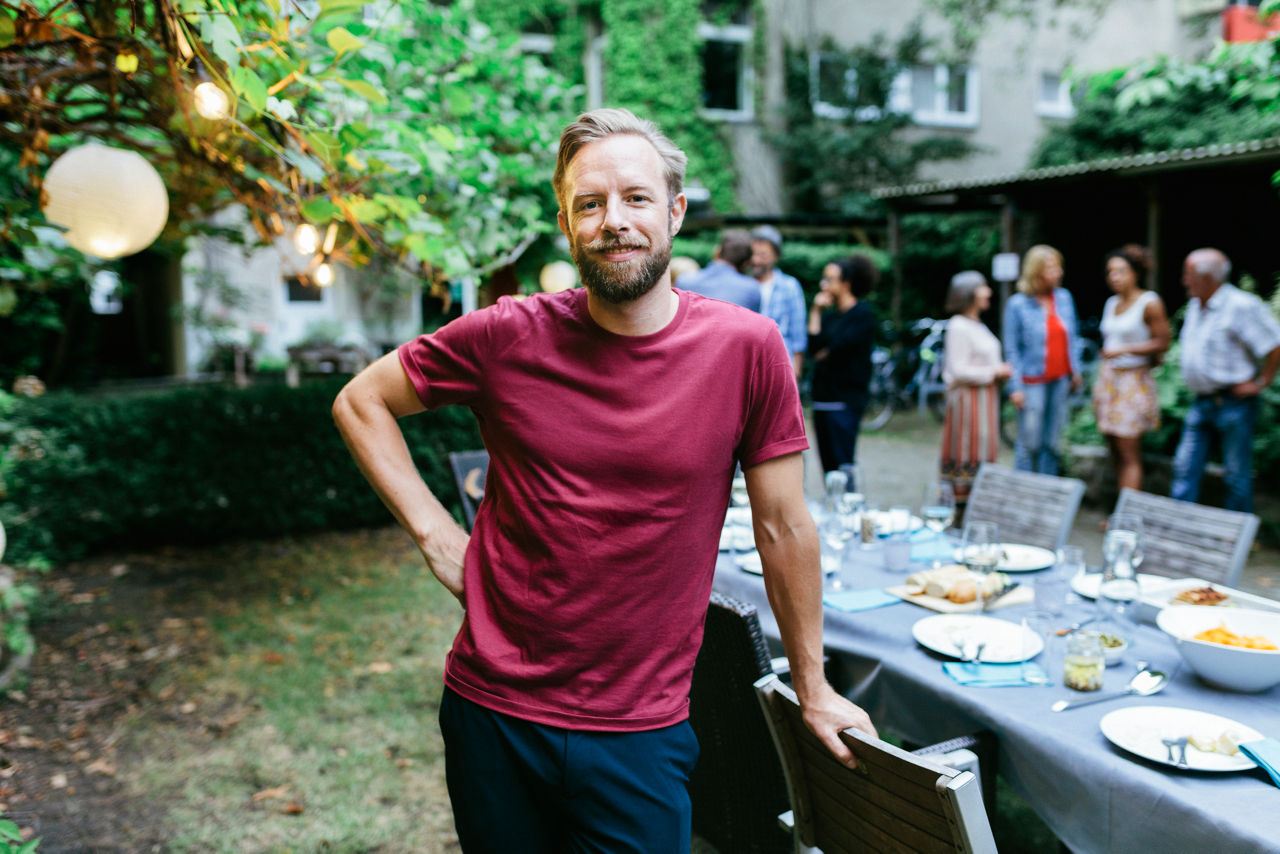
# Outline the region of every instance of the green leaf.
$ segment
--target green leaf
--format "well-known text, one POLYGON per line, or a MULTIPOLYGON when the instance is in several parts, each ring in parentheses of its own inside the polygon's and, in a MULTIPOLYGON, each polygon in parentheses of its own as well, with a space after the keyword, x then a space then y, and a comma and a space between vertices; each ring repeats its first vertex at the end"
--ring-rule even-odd
POLYGON ((434 125, 429 130, 429 134, 447 150, 455 152, 458 148, 458 138, 452 129, 443 125, 434 125))
POLYGON ((203 31, 215 55, 228 67, 234 67, 238 65, 239 59, 239 51, 244 45, 239 31, 229 16, 224 14, 215 14, 210 17, 208 26, 203 31))
POLYGON ((350 208, 351 213, 363 223, 371 223, 383 219, 387 213, 387 208, 373 200, 362 200, 351 203, 350 208))
POLYGON ((42 838, 38 837, 33 839, 20 847, 14 854, 30 854, 35 851, 42 838))
POLYGON ((5 819, 0 819, 0 840, 18 842, 22 842, 22 837, 19 827, 12 821, 5 819))
POLYGON ((283 153, 285 157, 307 180, 318 183, 323 182, 328 175, 322 165, 314 158, 296 151, 286 149, 283 153))
POLYGON ((376 104, 386 104, 388 99, 384 92, 372 85, 362 80, 339 79, 339 83, 359 95, 376 104))
POLYGON ((273 17, 279 18, 281 12, 281 6, 279 0, 264 0, 264 1, 272 13, 273 17))
POLYGON ((7 317, 11 315, 16 307, 18 300, 16 291, 11 284, 0 284, 0 317, 7 317))
POLYGON ((357 51, 365 46, 365 42, 355 36, 345 28, 337 27, 327 33, 326 40, 329 46, 339 55, 349 52, 357 51))
POLYGON ((337 137, 330 133, 322 131, 312 131, 304 134, 304 138, 320 158, 331 166, 342 157, 342 144, 337 137))
POLYGON ((326 15, 355 11, 363 7, 368 0, 319 0, 320 12, 316 19, 318 20, 326 15))
POLYGON ((265 110, 268 96, 268 87, 254 71, 245 67, 235 67, 231 72, 230 79, 233 86, 255 112, 261 112, 265 110))
POLYGON ((7 47, 15 41, 15 24, 13 19, 6 10, 0 13, 0 48, 7 47))
POLYGON ((313 199, 302 205, 301 210, 304 217, 311 222, 319 224, 326 223, 331 219, 341 215, 341 209, 327 197, 313 199))

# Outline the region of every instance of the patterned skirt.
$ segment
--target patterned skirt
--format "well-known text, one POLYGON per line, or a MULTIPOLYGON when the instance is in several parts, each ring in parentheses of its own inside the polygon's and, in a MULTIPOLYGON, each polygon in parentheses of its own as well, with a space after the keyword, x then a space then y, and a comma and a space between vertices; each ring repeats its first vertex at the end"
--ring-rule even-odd
POLYGON ((1124 437, 1136 437, 1160 427, 1160 411, 1155 382, 1148 368, 1117 370, 1104 360, 1092 390, 1092 399, 1099 431, 1105 435, 1124 437))
POLYGON ((952 484, 957 503, 966 502, 981 462, 996 462, 999 448, 999 394, 994 384, 980 386, 963 385, 948 388, 941 456, 941 477, 952 484))

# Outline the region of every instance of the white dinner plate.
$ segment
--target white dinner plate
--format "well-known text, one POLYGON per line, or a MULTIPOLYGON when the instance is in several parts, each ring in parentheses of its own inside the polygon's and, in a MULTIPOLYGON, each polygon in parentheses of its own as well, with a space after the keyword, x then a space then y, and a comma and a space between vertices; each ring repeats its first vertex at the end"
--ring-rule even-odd
POLYGON ((1044 548, 1019 544, 1001 543, 1002 557, 997 567, 998 571, 1011 572, 1024 572, 1042 570, 1053 566, 1056 561, 1055 552, 1044 548))
MULTIPOLYGON (((1096 598, 1101 581, 1101 573, 1080 573, 1073 577, 1070 583, 1072 590, 1081 596, 1090 599, 1096 598)), ((1146 596, 1154 589, 1168 582, 1169 578, 1150 574, 1138 573, 1140 596, 1146 596)))
POLYGON ((980 660, 987 663, 1013 663, 1032 658, 1043 650, 1043 640, 1035 633, 1009 621, 980 615, 964 614, 940 614, 921 619, 914 624, 912 630, 913 637, 923 646, 941 654, 962 658, 964 645, 971 647, 980 641, 986 644, 980 660))
POLYGON ((1256 768, 1255 763, 1243 754, 1226 755, 1201 751, 1189 745, 1186 750, 1186 767, 1168 761, 1168 751, 1161 739, 1197 735, 1212 739, 1228 730, 1234 730, 1242 742, 1262 740, 1262 734, 1252 728, 1230 719, 1198 710, 1161 706, 1134 706, 1111 711, 1100 720, 1100 728, 1106 738, 1121 749, 1157 763, 1196 771, 1229 772, 1256 768))

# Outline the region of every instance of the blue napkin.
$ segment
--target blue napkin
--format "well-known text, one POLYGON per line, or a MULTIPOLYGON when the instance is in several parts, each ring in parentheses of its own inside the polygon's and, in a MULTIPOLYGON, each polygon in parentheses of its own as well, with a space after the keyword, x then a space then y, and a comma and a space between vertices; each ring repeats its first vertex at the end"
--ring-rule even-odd
POLYGON ((1239 750, 1267 772, 1276 784, 1280 786, 1280 740, 1273 738, 1265 738, 1261 740, 1238 744, 1239 750))
POLYGON ((835 609, 846 612, 854 612, 868 610, 897 603, 903 601, 898 597, 890 594, 879 588, 862 589, 843 591, 824 595, 823 600, 824 604, 835 609))
POLYGON ((959 683, 963 685, 986 687, 1044 686, 1050 684, 1047 675, 1041 666, 1035 662, 1024 662, 1008 664, 993 664, 966 662, 944 662, 942 666, 945 673, 959 683))
POLYGON ((929 562, 937 560, 949 563, 955 560, 955 547, 945 535, 936 533, 927 529, 922 529, 911 534, 909 538, 912 545, 909 559, 913 562, 929 562))

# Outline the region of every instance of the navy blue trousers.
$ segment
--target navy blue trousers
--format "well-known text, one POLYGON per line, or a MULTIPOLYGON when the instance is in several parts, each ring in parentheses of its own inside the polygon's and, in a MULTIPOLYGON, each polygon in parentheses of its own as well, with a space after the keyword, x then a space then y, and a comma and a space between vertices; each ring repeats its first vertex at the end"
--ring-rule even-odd
POLYGON ((447 783, 460 843, 466 854, 576 854, 580 852, 662 854, 691 850, 691 808, 687 785, 699 749, 688 721, 656 730, 618 733, 570 730, 533 723, 486 709, 445 688, 439 719, 444 739, 447 783))

